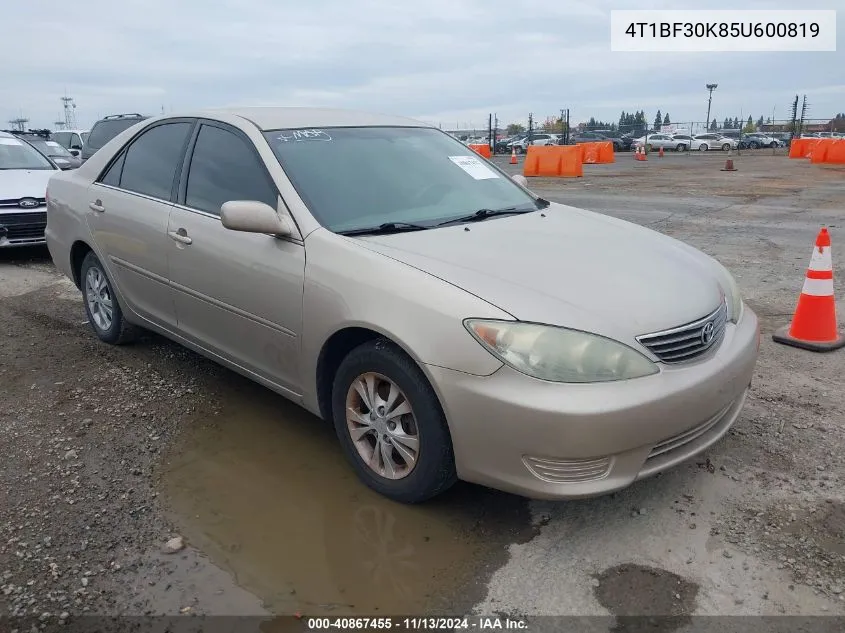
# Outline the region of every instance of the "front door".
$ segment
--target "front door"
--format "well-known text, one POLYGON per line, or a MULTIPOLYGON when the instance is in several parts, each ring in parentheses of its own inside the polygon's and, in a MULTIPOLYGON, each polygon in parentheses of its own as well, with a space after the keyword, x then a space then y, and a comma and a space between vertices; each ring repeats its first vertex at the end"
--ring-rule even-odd
POLYGON ((106 267, 131 311, 155 323, 174 329, 176 320, 172 291, 168 284, 168 256, 171 244, 167 237, 168 220, 172 208, 171 199, 175 191, 176 175, 182 162, 192 124, 189 120, 152 126, 134 139, 115 159, 104 173, 89 189, 89 206, 86 210, 87 220, 106 267))
POLYGON ((219 218, 222 204, 231 200, 257 200, 279 209, 278 192, 251 141, 240 131, 221 124, 203 123, 199 129, 180 184, 179 201, 171 213, 168 229, 170 244, 169 273, 174 293, 179 331, 185 337, 262 378, 295 393, 299 393, 298 362, 299 338, 301 331, 305 254, 301 241, 268 235, 237 232, 226 229, 219 218))

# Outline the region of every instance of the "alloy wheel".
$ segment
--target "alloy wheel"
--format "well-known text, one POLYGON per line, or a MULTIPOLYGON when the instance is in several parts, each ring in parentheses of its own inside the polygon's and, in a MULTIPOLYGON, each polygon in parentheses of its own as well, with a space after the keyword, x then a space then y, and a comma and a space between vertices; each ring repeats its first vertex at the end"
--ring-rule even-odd
POLYGON ((418 427, 410 402, 396 383, 381 374, 369 372, 358 376, 348 388, 346 400, 346 415, 347 429, 358 454, 370 470, 382 477, 393 480, 403 479, 413 471, 419 458, 420 444, 418 427))
POLYGON ((107 278, 100 268, 93 266, 87 270, 85 285, 85 295, 90 314, 97 328, 105 332, 111 328, 113 321, 113 302, 111 290, 107 278))

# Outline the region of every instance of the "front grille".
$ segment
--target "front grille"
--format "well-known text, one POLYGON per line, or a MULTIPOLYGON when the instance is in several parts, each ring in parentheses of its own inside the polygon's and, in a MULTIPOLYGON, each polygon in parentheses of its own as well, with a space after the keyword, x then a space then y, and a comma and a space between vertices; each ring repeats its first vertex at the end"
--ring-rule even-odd
POLYGON ((565 460, 524 456, 523 462, 532 474, 542 480, 554 483, 579 483, 601 479, 608 475, 611 464, 611 457, 585 460, 565 460))
POLYGON ((0 237, 5 236, 9 241, 28 240, 43 240, 47 221, 47 214, 43 211, 38 212, 20 213, 0 214, 0 237))
MULTIPOLYGON (((0 200, 0 208, 20 208, 19 203, 20 199, 16 198, 14 199, 4 199, 0 200)), ((46 206, 46 198, 31 197, 39 203, 39 207, 46 206)))
POLYGON ((709 350, 718 346, 723 337, 727 321, 727 307, 723 301, 720 306, 712 313, 694 322, 665 331, 638 336, 637 341, 647 348, 661 361, 667 363, 679 363, 692 360, 702 355, 709 350))

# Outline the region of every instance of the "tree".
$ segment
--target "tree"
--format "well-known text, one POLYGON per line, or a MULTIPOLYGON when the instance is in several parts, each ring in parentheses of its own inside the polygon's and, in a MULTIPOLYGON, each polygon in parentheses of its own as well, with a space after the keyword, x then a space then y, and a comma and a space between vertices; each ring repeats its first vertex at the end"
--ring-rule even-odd
POLYGON ((740 129, 740 123, 737 117, 736 116, 733 120, 733 129, 740 129))
POLYGON ((658 110, 655 117, 654 124, 654 129, 659 130, 662 123, 663 118, 660 110, 658 108, 658 110))
POLYGON ((667 112, 664 117, 663 122, 664 125, 670 125, 671 123, 669 113, 667 112))
POLYGON ((510 123, 506 129, 506 133, 511 136, 521 133, 525 131, 525 127, 521 124, 517 123, 510 123))
POLYGON ((722 128, 726 130, 732 129, 733 125, 731 119, 726 117, 723 123, 723 124, 722 128))
POLYGON ((714 118, 711 123, 710 127, 710 131, 714 131, 718 130, 718 125, 716 119, 714 118))
POLYGON ((764 124, 764 117, 761 115, 757 121, 756 124, 757 127, 761 129, 764 124))
POLYGON ((749 120, 742 130, 743 133, 755 132, 756 130, 755 124, 753 122, 749 116, 749 120))

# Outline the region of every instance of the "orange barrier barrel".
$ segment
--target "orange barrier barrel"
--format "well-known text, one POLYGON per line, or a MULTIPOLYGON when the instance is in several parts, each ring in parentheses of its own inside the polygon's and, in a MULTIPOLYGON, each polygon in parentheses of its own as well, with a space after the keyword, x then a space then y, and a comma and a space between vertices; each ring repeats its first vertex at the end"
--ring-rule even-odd
POLYGON ((533 176, 552 177, 583 177, 583 163, 581 159, 582 149, 578 146, 563 146, 551 145, 549 146, 529 146, 523 168, 523 174, 527 177, 533 176))
POLYGON ((845 164, 845 139, 838 139, 829 145, 825 157, 825 163, 834 164, 845 164))
POLYGON ((480 155, 486 158, 491 158, 491 151, 489 145, 485 144, 470 144, 468 147, 480 155))

